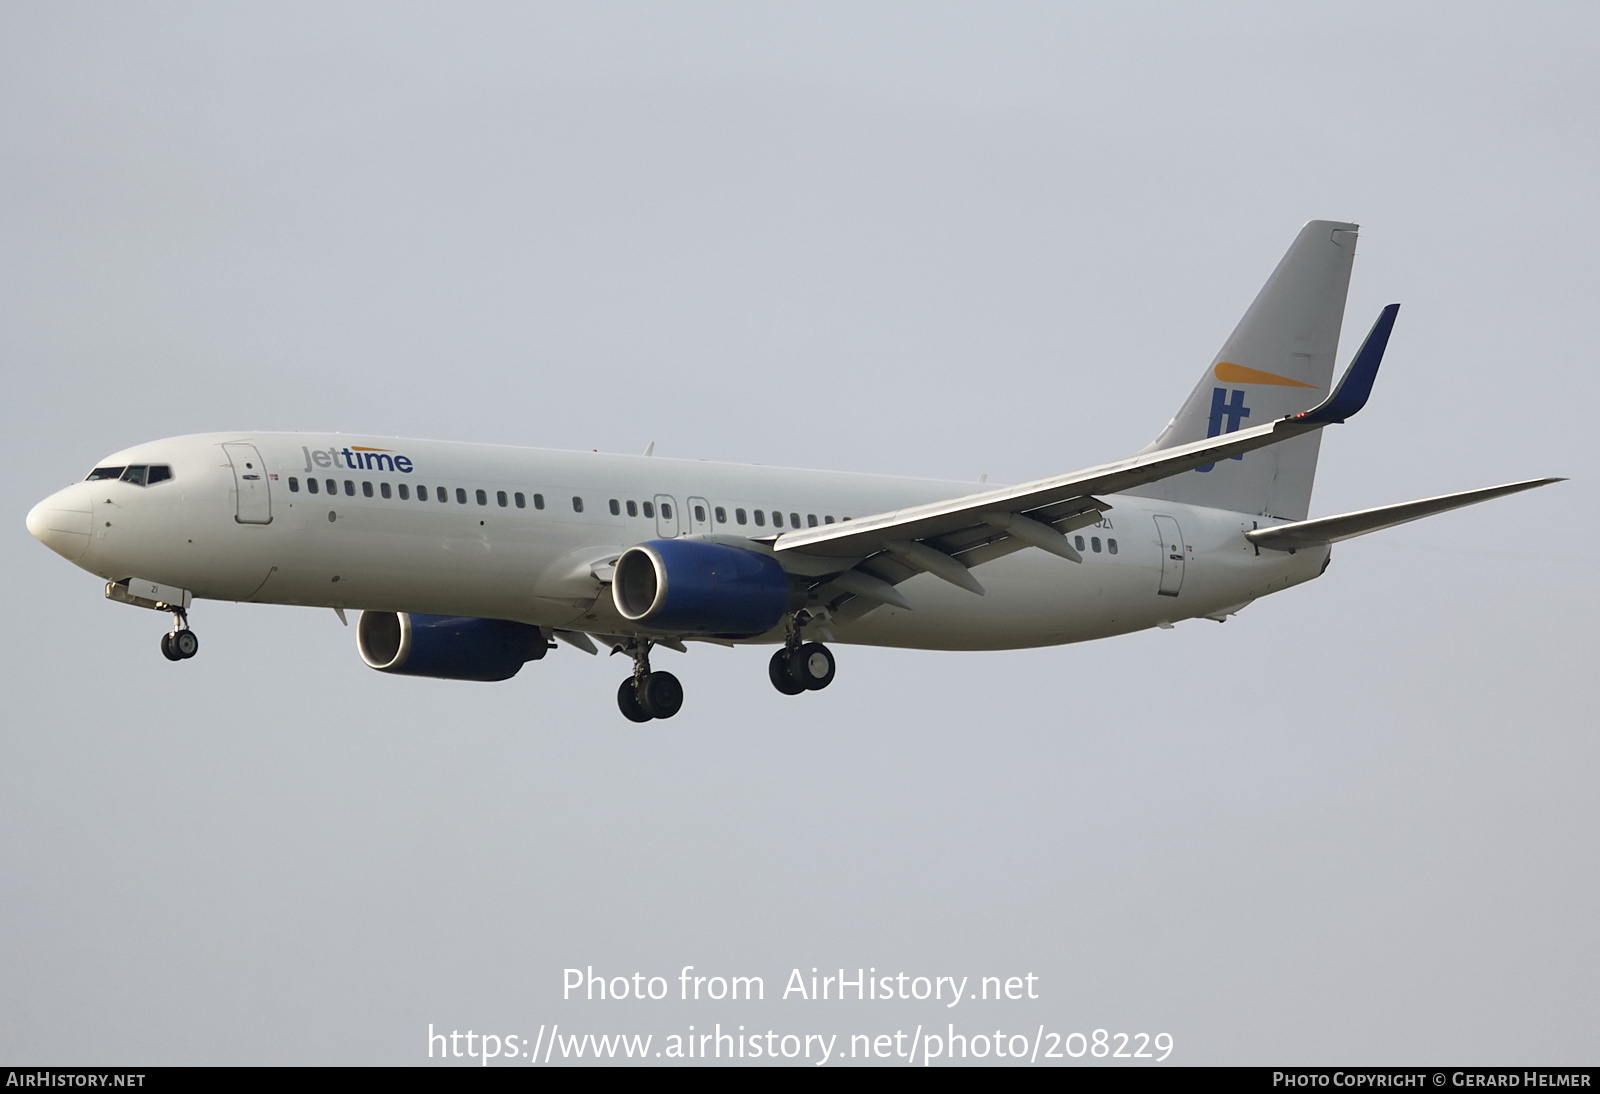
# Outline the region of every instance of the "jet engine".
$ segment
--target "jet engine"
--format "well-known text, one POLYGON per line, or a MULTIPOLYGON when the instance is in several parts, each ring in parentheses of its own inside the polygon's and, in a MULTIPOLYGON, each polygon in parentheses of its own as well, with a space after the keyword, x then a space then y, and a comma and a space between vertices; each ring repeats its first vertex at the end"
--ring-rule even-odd
POLYGON ((624 618, 652 629, 681 634, 749 636, 765 633, 781 621, 789 599, 789 580, 780 565, 769 555, 737 547, 692 540, 651 540, 627 549, 616 562, 612 586, 614 604, 624 618))
POLYGON ((358 649, 367 666, 384 672, 458 680, 497 681, 512 678, 527 661, 542 659, 550 646, 546 634, 537 626, 507 620, 366 611, 361 614, 357 628, 358 649))

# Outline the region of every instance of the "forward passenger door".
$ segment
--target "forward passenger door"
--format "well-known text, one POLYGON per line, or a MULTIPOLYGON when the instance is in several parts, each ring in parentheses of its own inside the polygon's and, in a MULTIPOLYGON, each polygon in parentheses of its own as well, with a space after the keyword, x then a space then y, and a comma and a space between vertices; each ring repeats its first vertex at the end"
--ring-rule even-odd
POLYGON ((260 455, 254 445, 237 443, 221 445, 230 462, 236 487, 236 522, 244 524, 270 524, 272 519, 267 478, 260 455))

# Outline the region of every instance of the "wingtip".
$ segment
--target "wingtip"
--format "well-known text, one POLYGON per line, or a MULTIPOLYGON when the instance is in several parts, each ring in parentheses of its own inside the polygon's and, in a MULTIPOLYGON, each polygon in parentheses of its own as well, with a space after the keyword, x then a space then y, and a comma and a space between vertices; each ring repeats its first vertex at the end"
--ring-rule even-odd
POLYGON ((1361 410, 1368 400, 1400 307, 1398 302, 1385 306, 1337 386, 1321 404, 1289 419, 1305 424, 1320 425, 1341 423, 1361 410))

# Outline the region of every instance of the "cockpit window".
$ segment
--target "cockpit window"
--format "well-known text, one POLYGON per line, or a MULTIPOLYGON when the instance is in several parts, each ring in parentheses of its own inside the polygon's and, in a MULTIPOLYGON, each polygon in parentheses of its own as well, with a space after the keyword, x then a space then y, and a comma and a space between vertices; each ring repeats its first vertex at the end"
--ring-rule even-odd
POLYGON ((85 481, 104 481, 119 480, 141 486, 152 485, 172 479, 172 471, 169 465, 130 465, 96 468, 88 475, 85 481))

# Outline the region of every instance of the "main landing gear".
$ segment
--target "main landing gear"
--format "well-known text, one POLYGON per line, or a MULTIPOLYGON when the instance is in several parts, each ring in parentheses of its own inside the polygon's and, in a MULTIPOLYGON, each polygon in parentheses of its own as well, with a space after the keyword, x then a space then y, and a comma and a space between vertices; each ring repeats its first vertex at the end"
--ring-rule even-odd
POLYGON ((628 652, 634 660, 634 673, 622 682, 618 690, 618 705, 624 716, 633 722, 640 723, 659 718, 663 719, 672 717, 682 708, 683 687, 673 674, 666 672, 652 672, 649 663, 649 651, 652 644, 649 639, 635 639, 623 646, 619 646, 612 652, 628 652))
POLYGON ((174 621, 173 630, 163 635, 160 641, 161 652, 170 661, 186 660, 195 656, 198 651, 199 644, 197 636, 189 629, 186 611, 180 608, 172 609, 174 621))
POLYGON ((786 695, 798 695, 805 691, 821 690, 831 684, 835 676, 836 662, 830 651, 821 643, 801 641, 802 623, 791 616, 787 629, 785 645, 774 654, 769 663, 769 678, 776 690, 786 695))

